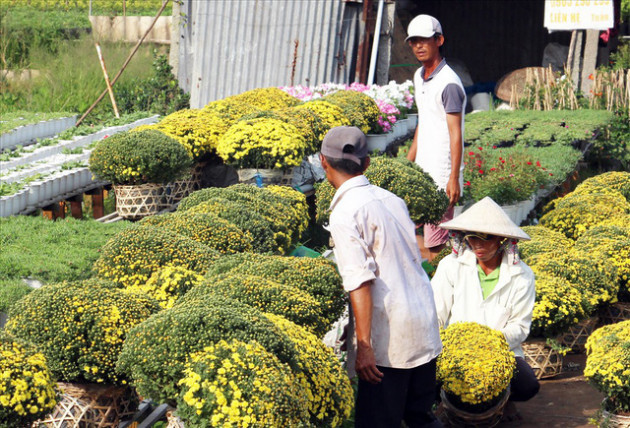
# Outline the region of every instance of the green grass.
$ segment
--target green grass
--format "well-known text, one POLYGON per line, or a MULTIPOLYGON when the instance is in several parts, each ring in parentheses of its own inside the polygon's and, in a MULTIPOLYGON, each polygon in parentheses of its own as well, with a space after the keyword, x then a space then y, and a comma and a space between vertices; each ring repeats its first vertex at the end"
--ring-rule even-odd
MULTIPOLYGON (((33 49, 30 54, 29 68, 41 71, 39 76, 28 81, 0 81, 0 116, 22 110, 37 112, 64 112, 84 113, 106 87, 92 36, 86 36, 77 40, 61 42, 56 55, 41 47, 33 49)), ((147 79, 152 75, 153 45, 142 45, 113 88, 134 85, 138 79, 147 79)), ((101 47, 111 80, 116 75, 132 48, 130 44, 102 42, 101 47)), ((105 97, 94 111, 93 116, 111 116, 113 111, 109 98, 105 97)))
POLYGON ((18 216, 0 219, 0 281, 30 277, 49 283, 67 280, 81 280, 92 276, 92 265, 99 256, 100 249, 112 236, 130 225, 124 221, 107 224, 100 223, 93 220, 77 220, 70 218, 63 220, 51 221, 40 217, 18 216))
POLYGON ((0 281, 0 312, 7 313, 10 307, 17 301, 29 293, 32 289, 20 279, 15 279, 11 280, 6 280, 0 281))

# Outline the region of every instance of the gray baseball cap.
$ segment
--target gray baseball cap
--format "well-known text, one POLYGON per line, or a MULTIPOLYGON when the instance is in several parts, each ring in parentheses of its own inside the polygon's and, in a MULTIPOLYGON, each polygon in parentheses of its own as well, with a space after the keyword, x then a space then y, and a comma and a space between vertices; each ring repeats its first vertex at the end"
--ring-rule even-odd
POLYGON ((348 126, 340 126, 331 129, 325 136, 322 143, 321 154, 327 157, 337 159, 348 159, 361 166, 361 160, 367 157, 368 151, 366 136, 359 128, 348 126))

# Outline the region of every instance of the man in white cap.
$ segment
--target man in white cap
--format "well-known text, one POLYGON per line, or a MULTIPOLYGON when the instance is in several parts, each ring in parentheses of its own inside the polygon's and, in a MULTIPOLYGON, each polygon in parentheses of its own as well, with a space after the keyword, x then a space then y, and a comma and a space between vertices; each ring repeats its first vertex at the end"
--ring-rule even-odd
MULTIPOLYGON (((454 206, 461 196, 463 187, 463 141, 466 98, 464 88, 459 77, 447 64, 440 52, 440 47, 445 43, 441 25, 437 19, 428 15, 418 15, 410 22, 406 40, 422 66, 414 75, 415 98, 418 110, 418 125, 407 158, 416 163, 431 176, 438 186, 445 191, 450 201, 449 207, 442 221, 447 221, 453 218, 454 206)), ((423 237, 417 239, 424 256, 431 260, 441 251, 448 240, 448 233, 435 225, 424 225, 423 237)))
MULTIPOLYGON (((521 345, 529 334, 535 300, 535 277, 532 271, 518 256, 517 241, 530 239, 491 198, 487 197, 472 206, 456 218, 439 226, 449 231, 454 251, 441 261, 432 280, 439 322, 442 327, 458 322, 476 322, 502 332, 516 357, 516 371, 511 383, 510 401, 527 401, 539 392, 539 384, 531 368, 523 358, 524 354, 521 345)), ((511 411, 516 412, 513 403, 511 411)))
POLYGON ((409 427, 441 427, 431 410, 435 399, 435 380, 436 360, 442 348, 439 334, 438 323, 430 282, 421 265, 421 257, 414 235, 415 226, 410 218, 404 201, 390 192, 370 184, 363 174, 369 164, 366 136, 356 127, 341 126, 331 129, 324 138, 321 150, 321 162, 327 178, 336 191, 330 207, 332 211, 328 227, 334 242, 334 252, 345 290, 349 293, 352 313, 348 341, 350 345, 349 355, 356 354, 356 359, 349 357, 349 367, 354 363, 359 379, 355 416, 355 427, 399 427, 403 419, 409 427))

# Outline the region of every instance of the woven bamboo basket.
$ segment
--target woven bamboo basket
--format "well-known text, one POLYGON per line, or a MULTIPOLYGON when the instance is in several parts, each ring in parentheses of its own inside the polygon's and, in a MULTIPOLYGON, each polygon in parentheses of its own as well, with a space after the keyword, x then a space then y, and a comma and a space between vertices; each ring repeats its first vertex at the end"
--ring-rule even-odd
POLYGON ((261 186, 268 185, 274 185, 291 186, 293 175, 293 168, 285 171, 278 169, 238 169, 237 171, 240 183, 252 184, 261 186))
POLYGON ((193 166, 192 171, 192 179, 198 182, 199 183, 201 183, 204 169, 205 169, 208 164, 208 162, 198 162, 193 166))
POLYGON ((169 206, 177 203, 190 194, 196 190, 200 189, 200 183, 194 177, 188 178, 190 179, 177 180, 173 182, 169 183, 165 186, 165 195, 167 203, 169 206))
POLYGON ((481 413, 473 413, 461 410, 456 407, 449 401, 448 396, 443 389, 440 391, 441 403, 444 410, 443 416, 449 424, 454 427, 471 428, 488 428, 497 426, 500 422, 503 415, 503 411, 510 395, 510 387, 509 384, 507 388, 499 402, 489 409, 481 413))
MULTIPOLYGON (((70 402, 83 403, 74 410, 70 410, 75 414, 80 414, 84 409, 88 409, 83 413, 88 425, 74 425, 70 424, 62 425, 49 425, 56 427, 63 427, 86 426, 101 428, 114 428, 118 426, 121 420, 130 418, 134 413, 138 404, 138 398, 131 388, 111 385, 89 384, 57 383, 65 398, 66 396, 70 402)), ((51 416, 52 418, 57 412, 58 404, 51 416)), ((67 411, 60 409, 61 412, 67 414, 67 411)))
POLYGON ((585 353, 585 345, 588 338, 595 329, 599 321, 597 317, 592 317, 579 322, 575 325, 570 327, 567 332, 558 337, 557 340, 560 344, 568 348, 571 348, 572 353, 585 353))
POLYGON ((167 428, 185 428, 185 424, 184 423, 178 416, 174 414, 174 411, 169 411, 166 413, 167 423, 167 428))
POLYGON ((126 219, 137 219, 156 214, 166 207, 165 194, 165 188, 162 184, 147 183, 139 185, 115 185, 114 189, 116 197, 116 210, 119 215, 126 219))
POLYGON ((600 310, 599 315, 599 320, 602 325, 612 324, 630 319, 630 302, 617 302, 606 306, 600 310))
POLYGON ((554 377, 562 372, 562 368, 563 358, 561 354, 543 341, 533 341, 529 342, 524 342, 522 346, 524 353, 524 360, 530 365, 538 379, 542 379, 554 377))
POLYGON ((605 404, 607 399, 603 399, 602 408, 601 418, 599 422, 601 424, 598 426, 613 428, 630 428, 630 415, 622 415, 611 413, 606 410, 605 404))
POLYGON ((45 419, 35 422, 32 427, 37 428, 47 427, 48 428, 93 428, 97 426, 95 413, 88 401, 74 397, 68 394, 63 394, 60 400, 50 414, 45 419))

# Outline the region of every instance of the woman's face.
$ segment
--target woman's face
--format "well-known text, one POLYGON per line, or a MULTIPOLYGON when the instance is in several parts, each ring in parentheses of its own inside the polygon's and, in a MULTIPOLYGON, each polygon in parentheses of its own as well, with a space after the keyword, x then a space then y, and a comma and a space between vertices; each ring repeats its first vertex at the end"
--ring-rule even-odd
POLYGON ((486 262, 491 260, 498 255, 497 252, 501 244, 502 239, 506 239, 498 236, 473 233, 465 235, 464 238, 479 261, 486 262))

